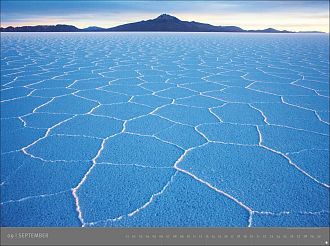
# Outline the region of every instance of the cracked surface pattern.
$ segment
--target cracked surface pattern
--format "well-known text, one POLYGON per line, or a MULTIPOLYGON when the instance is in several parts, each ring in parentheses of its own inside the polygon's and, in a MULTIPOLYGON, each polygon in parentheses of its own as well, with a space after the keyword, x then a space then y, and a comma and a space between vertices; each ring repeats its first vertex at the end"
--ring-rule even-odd
POLYGON ((268 227, 329 226, 329 42, 327 34, 282 34, 112 33, 55 33, 45 34, 1 33, 1 226, 83 226, 140 227, 157 226, 268 227))

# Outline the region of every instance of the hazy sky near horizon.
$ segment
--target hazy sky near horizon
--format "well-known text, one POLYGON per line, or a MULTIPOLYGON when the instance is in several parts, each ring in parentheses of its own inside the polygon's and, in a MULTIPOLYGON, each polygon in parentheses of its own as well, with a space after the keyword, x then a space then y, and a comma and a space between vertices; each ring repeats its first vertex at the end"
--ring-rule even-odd
POLYGON ((29 1, 1 0, 1 27, 11 26, 36 25, 67 24, 74 25, 81 28, 90 26, 111 27, 122 24, 155 18, 163 13, 171 14, 182 20, 202 22, 217 25, 231 25, 238 26, 245 29, 263 29, 271 27, 281 30, 302 31, 307 31, 311 30, 329 32, 329 1, 228 1, 127 1, 79 1, 61 0, 29 1))

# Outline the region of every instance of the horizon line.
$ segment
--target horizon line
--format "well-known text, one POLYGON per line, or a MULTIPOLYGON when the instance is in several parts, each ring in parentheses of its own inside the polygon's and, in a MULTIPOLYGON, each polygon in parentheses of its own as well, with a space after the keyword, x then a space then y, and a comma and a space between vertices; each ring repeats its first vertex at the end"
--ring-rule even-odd
MULTIPOLYGON (((61 25, 68 26, 72 26, 82 31, 91 27, 101 28, 106 30, 109 29, 117 27, 123 25, 152 20, 154 20, 163 15, 167 15, 178 19, 181 21, 189 22, 190 23, 194 22, 198 23, 211 25, 215 27, 226 27, 230 26, 237 27, 241 28, 243 30, 242 32, 256 31, 260 31, 270 29, 272 29, 283 32, 300 33, 330 33, 330 31, 328 32, 317 30, 296 31, 293 31, 286 28, 284 29, 279 29, 281 30, 272 27, 268 27, 263 29, 244 29, 237 25, 215 25, 208 23, 201 22, 195 21, 188 21, 182 20, 174 16, 169 14, 164 13, 159 15, 156 18, 150 19, 137 20, 137 21, 125 23, 113 26, 107 27, 100 26, 96 25, 89 25, 85 27, 77 27, 76 25, 72 24, 61 23, 53 24, 36 24, 32 25, 26 24, 16 26, 12 25, 4 26, 0 26, 0 28, 4 29, 12 27, 13 28, 27 27, 46 26, 56 26, 61 25)), ((185 32, 183 31, 173 31, 176 32, 185 32)), ((134 31, 137 32, 142 32, 140 31, 134 31)), ((145 32, 149 32, 151 31, 147 31, 145 32)), ((88 31, 91 32, 93 31, 88 31)))

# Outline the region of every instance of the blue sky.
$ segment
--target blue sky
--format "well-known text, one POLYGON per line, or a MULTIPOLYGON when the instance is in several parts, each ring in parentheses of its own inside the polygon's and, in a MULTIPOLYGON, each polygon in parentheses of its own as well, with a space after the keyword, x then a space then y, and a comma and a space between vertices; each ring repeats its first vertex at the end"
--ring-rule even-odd
POLYGON ((218 25, 235 25, 247 29, 261 29, 269 27, 273 27, 282 30, 284 29, 296 31, 307 30, 316 30, 329 32, 329 1, 202 1, 109 1, 29 1, 1 0, 1 26, 5 27, 10 25, 15 26, 45 24, 70 24, 80 27, 94 26, 109 27, 115 26, 121 24, 154 18, 163 13, 167 13, 175 16, 183 20, 196 21, 218 25))

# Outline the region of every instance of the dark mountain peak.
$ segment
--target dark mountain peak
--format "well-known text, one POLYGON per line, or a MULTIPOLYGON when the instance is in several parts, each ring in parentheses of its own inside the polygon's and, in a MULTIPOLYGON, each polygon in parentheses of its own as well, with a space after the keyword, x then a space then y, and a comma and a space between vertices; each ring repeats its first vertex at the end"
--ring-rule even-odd
POLYGON ((164 21, 180 21, 179 19, 173 16, 166 14, 162 14, 155 19, 153 20, 164 21))

